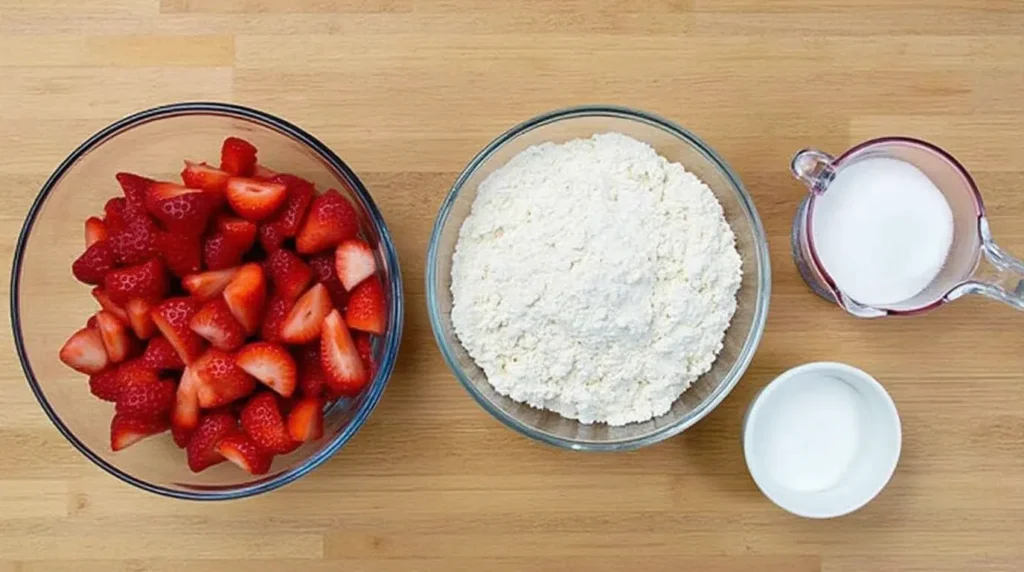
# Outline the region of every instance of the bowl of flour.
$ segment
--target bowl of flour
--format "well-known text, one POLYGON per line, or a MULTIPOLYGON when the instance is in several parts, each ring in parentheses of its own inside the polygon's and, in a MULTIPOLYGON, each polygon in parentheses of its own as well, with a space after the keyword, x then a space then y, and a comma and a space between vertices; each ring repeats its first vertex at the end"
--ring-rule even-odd
POLYGON ((714 151, 694 135, 667 120, 640 111, 611 107, 579 107, 547 113, 511 129, 483 149, 457 178, 438 215, 427 254, 427 307, 436 341, 454 375, 481 406, 506 425, 527 436, 552 445, 581 450, 628 450, 648 445, 680 433, 709 413, 738 382, 752 359, 764 327, 770 291, 770 267, 764 231, 752 201, 736 175, 714 151))

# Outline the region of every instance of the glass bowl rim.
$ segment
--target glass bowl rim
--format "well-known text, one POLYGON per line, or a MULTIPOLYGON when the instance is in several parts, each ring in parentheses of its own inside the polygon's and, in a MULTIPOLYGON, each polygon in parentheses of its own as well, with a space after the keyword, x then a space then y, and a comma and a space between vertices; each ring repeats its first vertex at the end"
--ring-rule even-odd
POLYGON ((217 102, 180 102, 146 109, 126 116, 97 131, 67 156, 47 179, 31 205, 19 234, 13 256, 10 287, 10 310, 12 331, 19 362, 33 393, 46 415, 64 437, 83 455, 106 472, 143 490, 167 497, 189 500, 208 501, 239 499, 271 491, 290 483, 307 474, 331 457, 358 432, 378 403, 394 369, 404 320, 404 304, 401 273, 396 249, 382 215, 362 182, 346 163, 317 138, 290 122, 263 111, 231 103, 217 102), (19 304, 21 275, 24 251, 40 210, 57 184, 81 158, 110 139, 131 128, 154 121, 188 115, 216 115, 246 120, 291 138, 311 150, 348 183, 368 211, 377 238, 384 247, 387 264, 391 270, 389 284, 392 306, 381 361, 361 406, 355 411, 345 428, 325 446, 305 460, 275 477, 224 490, 181 490, 154 484, 129 474, 96 454, 72 432, 49 403, 35 375, 24 343, 19 304))
POLYGON ((428 313, 435 341, 447 365, 463 387, 481 407, 507 427, 523 435, 545 444, 572 450, 605 452, 634 450, 654 444, 679 434, 702 419, 723 401, 743 376, 755 354, 766 324, 771 288, 771 271, 767 237, 752 198, 733 169, 706 143, 690 131, 671 121, 655 114, 628 107, 602 104, 573 106, 543 113, 514 126, 497 137, 475 155, 455 180, 436 217, 427 252, 425 275, 428 313), (439 238, 463 186, 482 164, 508 143, 521 135, 540 127, 564 120, 584 117, 610 117, 642 123, 659 129, 689 144, 722 173, 735 190, 743 211, 751 223, 754 240, 755 258, 760 271, 756 287, 757 295, 751 329, 737 358, 723 382, 695 409, 677 421, 643 436, 619 441, 581 441, 557 436, 537 430, 492 404, 467 377, 444 338, 436 286, 439 238))

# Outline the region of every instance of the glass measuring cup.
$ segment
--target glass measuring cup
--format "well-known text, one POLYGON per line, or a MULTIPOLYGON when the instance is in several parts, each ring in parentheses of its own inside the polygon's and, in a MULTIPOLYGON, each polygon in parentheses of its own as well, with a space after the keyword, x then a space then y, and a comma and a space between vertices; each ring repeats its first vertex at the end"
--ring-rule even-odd
POLYGON ((798 207, 791 234, 792 254, 799 271, 812 290, 857 317, 879 317, 889 315, 910 315, 930 310, 968 294, 979 294, 1005 303, 1019 310, 1024 310, 1024 262, 1010 255, 993 241, 980 192, 967 170, 949 153, 925 141, 902 137, 885 137, 864 142, 835 157, 814 149, 805 149, 794 155, 790 171, 811 190, 798 207), (911 164, 926 174, 945 197, 953 214, 953 242, 942 269, 933 281, 914 297, 886 307, 877 307, 860 303, 841 291, 821 263, 814 246, 813 231, 815 199, 826 191, 841 170, 861 160, 880 157, 898 159, 911 164))

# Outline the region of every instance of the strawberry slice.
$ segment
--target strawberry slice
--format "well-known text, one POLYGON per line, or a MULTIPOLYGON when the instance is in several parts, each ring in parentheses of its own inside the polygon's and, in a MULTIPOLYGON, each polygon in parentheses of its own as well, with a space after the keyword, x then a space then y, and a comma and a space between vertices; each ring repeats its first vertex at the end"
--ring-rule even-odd
POLYGON ((172 436, 177 446, 182 449, 187 446, 194 431, 200 422, 200 407, 198 401, 198 390, 191 370, 186 367, 182 373, 175 394, 175 400, 170 416, 172 436))
POLYGON ((252 176, 256 178, 266 179, 270 179, 278 175, 277 172, 269 168, 264 165, 257 163, 254 168, 252 176))
POLYGON ((199 189, 189 188, 171 183, 158 182, 151 185, 147 191, 145 198, 146 209, 170 231, 185 234, 199 235, 203 233, 212 214, 219 206, 219 195, 199 189))
POLYGON ((321 364, 321 350, 319 340, 296 349, 295 355, 298 371, 298 384, 300 393, 304 397, 319 397, 323 395, 326 384, 326 377, 321 364))
POLYGON ((279 407, 278 400, 274 394, 269 392, 261 392, 250 398, 240 413, 239 420, 243 431, 258 445, 267 452, 274 454, 285 454, 295 449, 298 445, 290 436, 279 407))
POLYGON ((155 181, 151 179, 130 173, 124 172, 119 172, 115 176, 128 202, 140 206, 144 205, 146 194, 149 188, 155 181))
POLYGON ((105 291, 100 287, 96 287, 91 292, 93 296, 104 310, 112 313, 125 323, 130 323, 130 318, 125 308, 122 307, 115 303, 105 291))
POLYGON ((196 385, 199 405, 206 409, 210 409, 226 405, 236 400, 247 396, 255 389, 256 383, 255 379, 237 366, 232 355, 215 349, 210 349, 190 366, 196 385))
POLYGON ((343 308, 347 305, 348 293, 339 279, 336 270, 336 258, 333 252, 328 251, 309 257, 308 262, 315 275, 315 279, 326 287, 335 308, 343 308))
POLYGON ((296 300, 306 289, 313 277, 313 270, 294 253, 286 249, 280 249, 269 254, 264 266, 277 294, 289 300, 296 300))
POLYGON ((90 393, 102 400, 112 402, 116 401, 121 389, 118 378, 118 366, 113 367, 109 367, 100 372, 90 376, 89 383, 90 393))
POLYGON ((372 343, 370 336, 361 332, 356 332, 353 336, 354 344, 366 370, 371 378, 375 375, 376 367, 373 356, 372 343))
POLYGON ((107 240, 101 240, 87 247, 84 253, 75 260, 72 265, 72 272, 76 279, 86 284, 101 284, 108 273, 116 265, 116 256, 111 243, 107 240))
POLYGON ((325 287, 320 284, 316 284, 297 300, 282 324, 280 330, 280 337, 282 341, 292 344, 303 344, 311 342, 320 336, 322 321, 332 309, 331 301, 325 287))
POLYGON ((183 362, 187 365, 197 359, 202 352, 204 343, 202 338, 190 329, 190 322, 199 309, 199 303, 192 298, 184 297, 166 299, 153 309, 151 314, 155 325, 174 348, 183 362))
POLYGON ((253 173, 256 163, 257 149, 250 143, 242 139, 234 137, 229 137, 223 143, 221 151, 221 160, 220 169, 227 172, 232 175, 241 176, 248 176, 253 173))
POLYGON ((155 325, 152 320, 151 312, 152 306, 148 301, 140 298, 134 298, 127 303, 125 308, 128 319, 128 323, 137 338, 144 340, 150 338, 155 333, 156 329, 155 325))
POLYGON ((238 177, 232 177, 228 181, 225 193, 229 204, 238 215, 248 220, 255 221, 261 221, 271 216, 283 204, 287 197, 287 188, 284 184, 250 178, 238 177))
POLYGON ((355 209, 337 190, 332 189, 314 198, 310 205, 306 220, 296 237, 296 246, 299 253, 311 254, 334 247, 345 240, 355 238, 359 231, 359 217, 355 209))
POLYGON ((116 399, 115 406, 116 413, 130 417, 154 419, 159 418, 165 418, 167 413, 171 411, 175 403, 176 385, 172 380, 158 380, 150 383, 134 384, 123 387, 116 399))
POLYGON ((90 377, 89 382, 90 392, 95 396, 104 401, 116 402, 121 394, 126 388, 137 385, 145 385, 156 383, 159 379, 156 373, 145 365, 142 360, 131 360, 116 366, 110 367, 97 374, 90 377))
POLYGON ((280 329, 292 307, 292 302, 275 294, 274 294, 268 302, 261 329, 261 337, 264 341, 271 342, 280 342, 280 329))
POLYGON ((59 359, 68 366, 77 371, 91 375, 103 371, 109 363, 109 359, 107 355, 102 336, 97 329, 84 328, 74 333, 65 343, 59 353, 59 359))
POLYGON ((284 242, 288 238, 283 235, 280 227, 277 223, 268 221, 260 225, 258 231, 258 236, 260 244, 266 252, 273 252, 281 248, 284 242))
POLYGON ((378 279, 371 279, 360 283, 352 292, 345 313, 346 324, 351 328, 379 335, 384 333, 387 323, 387 309, 383 289, 378 279))
POLYGON ((210 342, 213 347, 225 351, 232 351, 240 347, 245 343, 246 331, 233 316, 224 299, 219 297, 205 303, 191 320, 190 326, 193 331, 210 342))
POLYGON ((282 174, 272 177, 273 182, 285 184, 287 188, 287 197, 284 204, 275 215, 260 227, 259 235, 261 244, 268 253, 278 249, 286 238, 294 237, 298 233, 310 204, 315 196, 315 189, 312 183, 294 175, 282 174))
POLYGON ((343 396, 354 396, 364 387, 369 380, 369 373, 365 368, 353 341, 349 331, 337 310, 333 310, 324 321, 321 339, 321 364, 326 377, 327 387, 331 394, 343 396))
POLYGON ((105 277, 103 282, 105 291, 114 303, 123 304, 134 298, 138 298, 151 302, 156 302, 162 299, 168 290, 168 281, 164 267, 160 260, 154 258, 144 263, 129 267, 110 271, 105 277))
POLYGON ((126 200, 124 212, 124 226, 119 232, 110 234, 109 238, 118 264, 127 265, 140 264, 158 253, 156 241, 159 233, 159 229, 141 205, 134 205, 126 200))
POLYGON ((97 217, 93 216, 86 219, 84 233, 86 249, 96 243, 108 239, 108 234, 104 221, 97 217))
POLYGON ((200 189, 210 192, 222 193, 231 174, 209 165, 204 162, 196 163, 191 161, 185 160, 185 167, 181 173, 182 180, 186 187, 200 189))
POLYGON ((150 339, 141 358, 141 364, 146 367, 154 371, 167 370, 182 370, 185 366, 177 352, 167 339, 162 336, 155 336, 150 339))
POLYGON ((373 275, 376 271, 376 263, 373 252, 368 244, 362 240, 352 239, 342 242, 337 248, 335 254, 335 262, 337 275, 342 283, 346 290, 350 291, 367 278, 373 275))
POLYGON ((220 270, 239 265, 255 241, 257 230, 256 224, 246 220, 232 217, 222 216, 215 220, 212 230, 203 241, 203 260, 209 270, 220 270))
POLYGON ((293 440, 299 442, 308 442, 321 438, 323 434, 323 414, 324 400, 319 397, 305 397, 294 404, 289 413, 287 422, 288 432, 293 440))
POLYGON ((187 459, 189 467, 193 472, 200 472, 225 460, 223 456, 216 450, 217 446, 225 436, 237 430, 237 421, 230 413, 222 412, 214 412, 203 417, 189 439, 186 449, 187 459))
POLYGON ((202 266, 202 258, 201 239, 200 235, 178 232, 161 232, 156 238, 156 247, 167 267, 175 276, 182 277, 201 271, 202 266))
POLYGON ((232 463, 253 475, 260 475, 265 474, 269 471, 273 457, 265 451, 242 431, 234 431, 221 438, 216 448, 216 452, 232 463))
POLYGON ((115 197, 108 200, 104 207, 104 216, 103 221, 108 237, 119 233, 123 231, 125 227, 125 219, 126 199, 122 197, 115 197))
POLYGON ((127 325, 112 313, 105 311, 101 311, 96 314, 97 328, 100 333, 110 363, 120 363, 128 357, 132 344, 128 330, 127 325))
POLYGON ((251 263, 241 267, 223 292, 223 297, 232 314, 248 333, 255 333, 259 328, 266 296, 266 282, 263 269, 259 264, 251 263))
POLYGON ((242 369, 273 390, 278 394, 285 397, 290 397, 294 392, 297 380, 297 366, 291 354, 283 347, 277 344, 266 342, 255 342, 247 345, 237 352, 235 359, 236 364, 242 369))
POLYGON ((185 276, 182 280, 182 284, 183 288, 199 301, 204 302, 219 296, 234 277, 238 268, 229 268, 227 269, 209 271, 185 276))
POLYGON ((116 452, 124 449, 148 437, 162 433, 168 429, 169 425, 166 418, 141 418, 127 415, 115 414, 111 423, 111 449, 116 452))

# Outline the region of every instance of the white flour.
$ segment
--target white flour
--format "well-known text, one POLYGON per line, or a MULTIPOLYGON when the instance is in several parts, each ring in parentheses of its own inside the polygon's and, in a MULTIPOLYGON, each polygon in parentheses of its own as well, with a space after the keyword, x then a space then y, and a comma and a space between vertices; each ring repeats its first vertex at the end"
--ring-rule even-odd
POLYGON ((519 401, 588 423, 603 422, 613 425, 641 422, 666 413, 682 392, 714 363, 735 308, 742 267, 732 233, 712 192, 693 174, 657 155, 650 146, 621 134, 610 133, 560 144, 547 143, 526 149, 484 180, 460 233, 452 264, 453 324, 459 339, 497 391, 519 401))

